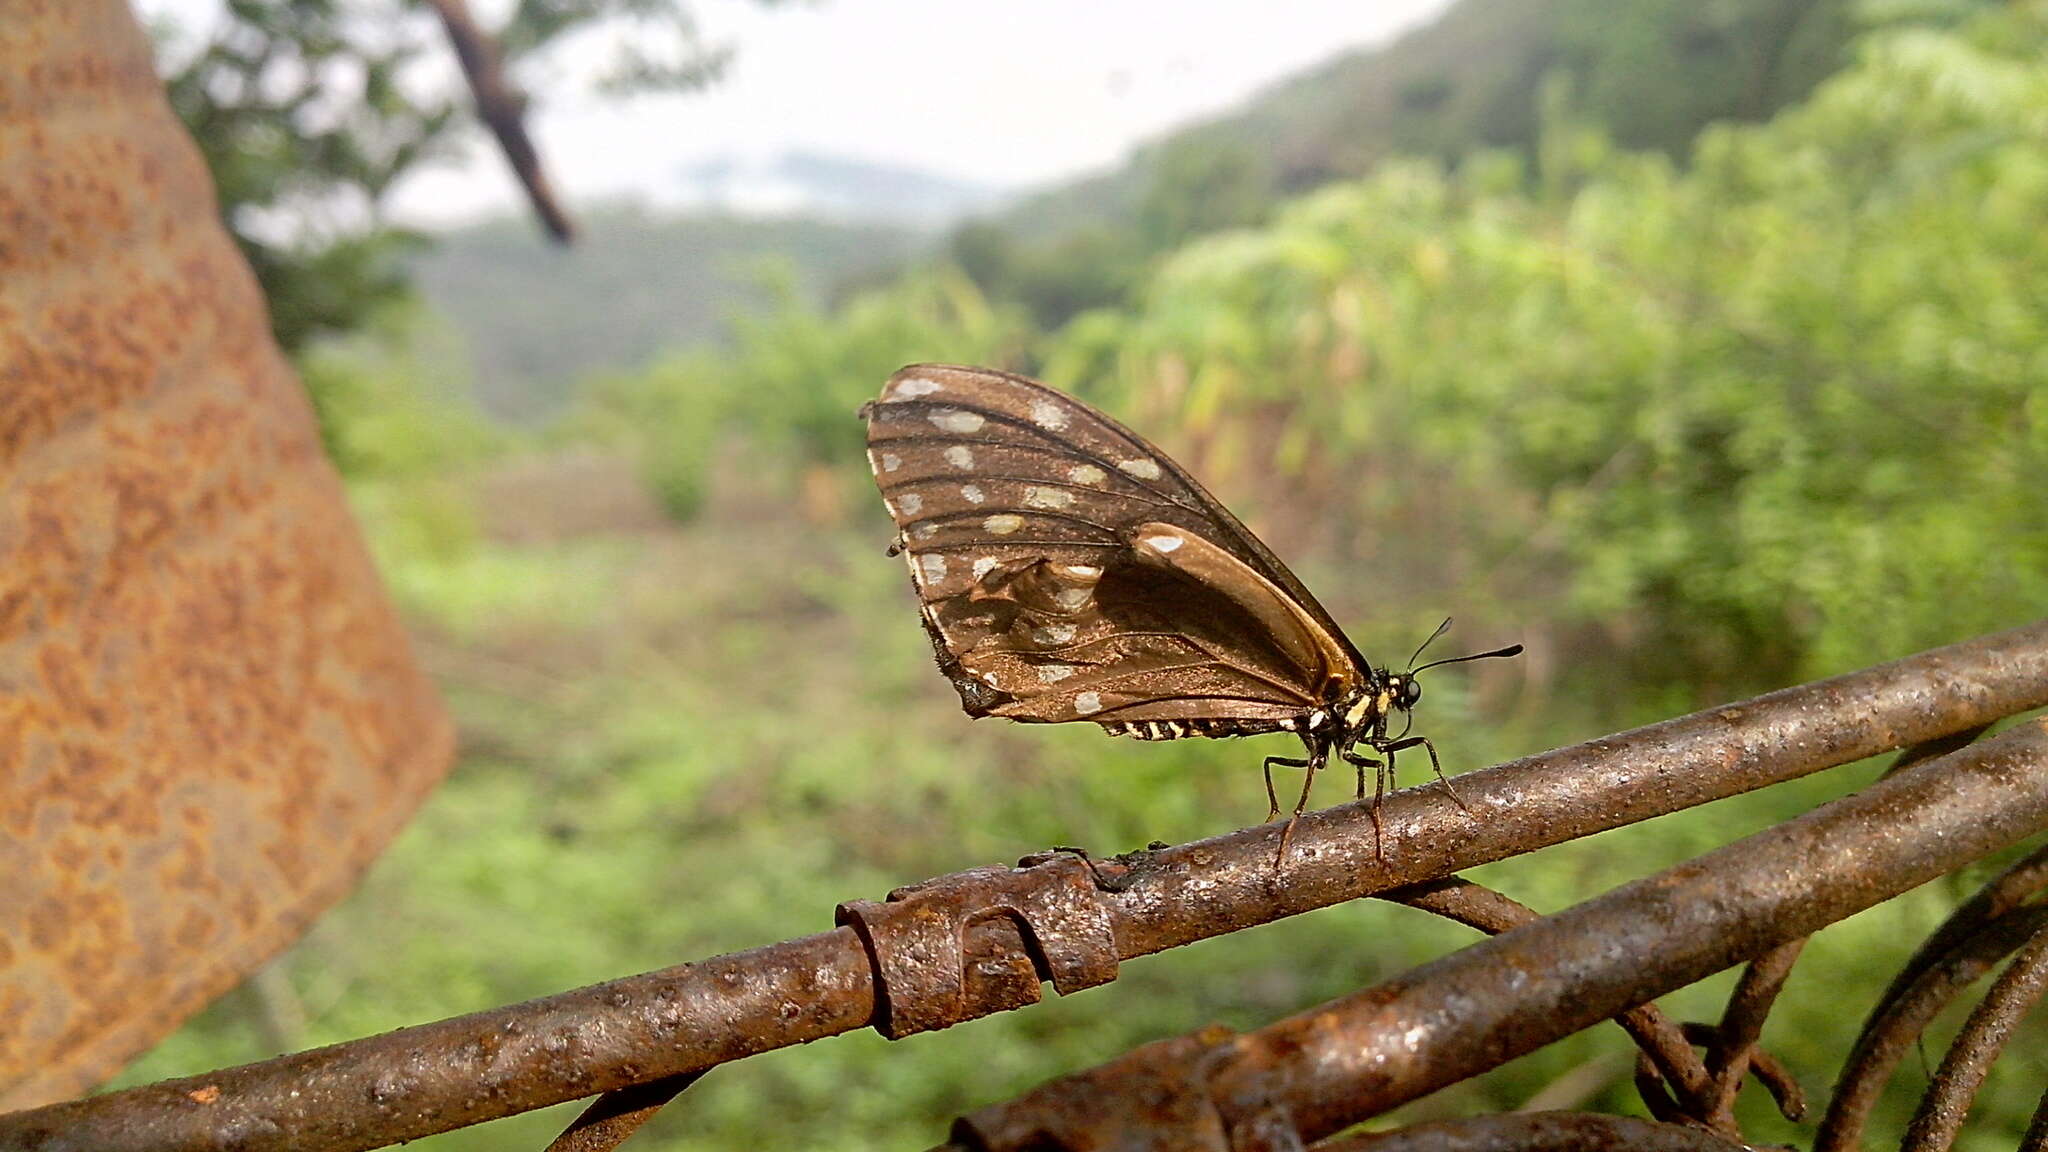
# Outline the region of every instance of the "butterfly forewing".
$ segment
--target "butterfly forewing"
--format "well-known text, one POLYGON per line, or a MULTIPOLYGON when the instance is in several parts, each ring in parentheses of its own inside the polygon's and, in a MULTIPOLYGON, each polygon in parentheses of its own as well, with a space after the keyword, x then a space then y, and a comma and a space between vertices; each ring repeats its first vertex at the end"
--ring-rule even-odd
POLYGON ((938 660, 970 713, 1039 722, 1087 720, 1152 738, 1271 731, 1321 705, 1334 681, 1356 682, 1364 665, 1336 626, 1272 553, 1158 448, 1077 400, 1020 377, 978 369, 921 364, 899 371, 867 410, 870 461, 898 531, 938 660))

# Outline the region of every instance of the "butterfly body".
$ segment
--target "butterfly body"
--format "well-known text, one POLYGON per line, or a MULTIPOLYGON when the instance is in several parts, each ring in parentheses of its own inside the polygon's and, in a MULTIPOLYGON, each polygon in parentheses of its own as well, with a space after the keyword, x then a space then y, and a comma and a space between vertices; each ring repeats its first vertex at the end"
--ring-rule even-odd
POLYGON ((970 714, 1038 723, 1094 722, 1110 733, 1149 740, 1293 733, 1304 743, 1304 758, 1266 757, 1270 801, 1272 766, 1321 768, 1333 754, 1358 767, 1361 795, 1365 767, 1390 771, 1393 753, 1415 746, 1434 750, 1423 737, 1388 736, 1389 720, 1420 699, 1413 675, 1374 668, 1286 566, 1187 472, 1145 439, 1088 405, 1027 378, 979 368, 915 364, 895 374, 867 407, 869 462, 899 531, 893 549, 907 562, 937 662, 970 714))

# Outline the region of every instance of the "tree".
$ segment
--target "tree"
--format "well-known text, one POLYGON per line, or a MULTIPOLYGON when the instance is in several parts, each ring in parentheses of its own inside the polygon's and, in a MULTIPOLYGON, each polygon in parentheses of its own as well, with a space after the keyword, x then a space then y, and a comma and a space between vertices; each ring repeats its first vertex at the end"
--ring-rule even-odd
POLYGON ((536 71, 553 51, 580 34, 611 30, 619 47, 592 85, 607 97, 697 89, 717 78, 730 50, 703 42, 683 0, 521 0, 495 37, 480 36, 463 0, 228 0, 222 22, 196 44, 177 28, 161 29, 158 42, 170 100, 200 146, 215 179, 224 218, 252 265, 270 302, 275 335, 289 352, 319 335, 353 330, 409 288, 401 256, 423 239, 385 220, 387 195, 404 175, 449 151, 470 123, 456 90, 422 90, 416 65, 454 43, 478 101, 545 216, 551 205, 517 123, 527 101, 510 78, 536 71))

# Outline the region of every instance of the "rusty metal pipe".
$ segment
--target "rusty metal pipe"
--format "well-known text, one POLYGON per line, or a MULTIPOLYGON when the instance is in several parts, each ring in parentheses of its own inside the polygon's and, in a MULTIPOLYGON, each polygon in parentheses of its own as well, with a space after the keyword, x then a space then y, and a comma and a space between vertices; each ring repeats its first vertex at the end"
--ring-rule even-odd
POLYGON ((859 1027, 872 1013, 868 959, 851 929, 843 929, 272 1060, 0 1117, 0 1148, 55 1152, 370 1148, 521 1112, 859 1027))
POLYGON ((1571 1112, 1518 1113, 1423 1123, 1385 1132, 1338 1139, 1315 1145, 1312 1152, 1572 1152, 1745 1152, 1744 1146, 1698 1128, 1611 1115, 1571 1112))
POLYGON ((2041 930, 2015 956, 1974 1011, 1948 1051, 1910 1126, 1901 1152, 1946 1152, 1953 1144, 1985 1078, 2018 1023, 2048 991, 2048 930, 2041 930))
MULTIPOLYGON (((1394 794, 1385 803, 1386 857, 1377 859, 1367 806, 1353 803, 1302 817, 1283 873, 1274 869, 1278 823, 1159 851, 1124 892, 1106 896, 1117 954, 1128 959, 1459 870, 1948 735, 2048 704, 2048 620, 1883 665, 1464 775, 1458 784, 1469 813, 1431 785, 1394 794)), ((0 1144, 110 1152, 219 1148, 226 1132, 242 1152, 307 1148, 341 1152, 380 1147, 844 1032, 873 1021, 876 996, 867 954, 850 928, 233 1069, 0 1116, 0 1144)), ((1020 939, 1009 924, 978 924, 965 937, 970 993, 980 973, 1019 963, 1020 939)), ((991 993, 971 1000, 980 1015, 1019 1003, 991 993)))
POLYGON ((1220 1131, 1284 1118, 1305 1140, 1320 1138, 1501 1063, 1827 925, 2048 827, 2048 721, 2035 720, 1976 746, 1906 769, 1870 787, 1707 855, 1420 967, 1396 979, 1247 1034, 1209 1044, 1204 1060, 1138 1076, 1113 1064, 1053 1082, 1020 1099, 969 1116, 954 1131, 986 1149, 1093 1147, 1105 1131, 1132 1135, 1121 1147, 1151 1147, 1162 1100, 1198 1099, 1220 1131))
POLYGON ((1467 813, 1438 786, 1417 787, 1389 797, 1384 809, 1385 858, 1378 858, 1364 802, 1304 814, 1292 835, 1288 863, 1278 876, 1273 867, 1282 825, 1269 824, 1159 852, 1124 901, 1117 927, 1119 950, 1128 959, 1368 895, 1757 789, 1895 749, 1948 737, 1994 720, 2048 705, 2048 620, 1916 656, 1461 775, 1456 786, 1467 813))

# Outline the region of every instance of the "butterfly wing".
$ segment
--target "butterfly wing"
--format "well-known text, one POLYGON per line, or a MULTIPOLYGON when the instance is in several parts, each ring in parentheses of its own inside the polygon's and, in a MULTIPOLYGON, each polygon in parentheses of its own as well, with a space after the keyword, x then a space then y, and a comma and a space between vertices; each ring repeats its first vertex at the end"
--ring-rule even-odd
POLYGON ((899 534, 938 662, 971 713, 1035 722, 1086 720, 1144 735, 1235 734, 1285 728, 1329 699, 1331 684, 1362 679, 1365 665, 1322 607, 1249 531, 1158 448, 1080 401, 1021 377, 974 368, 918 364, 898 372, 866 410, 870 461, 899 534))

